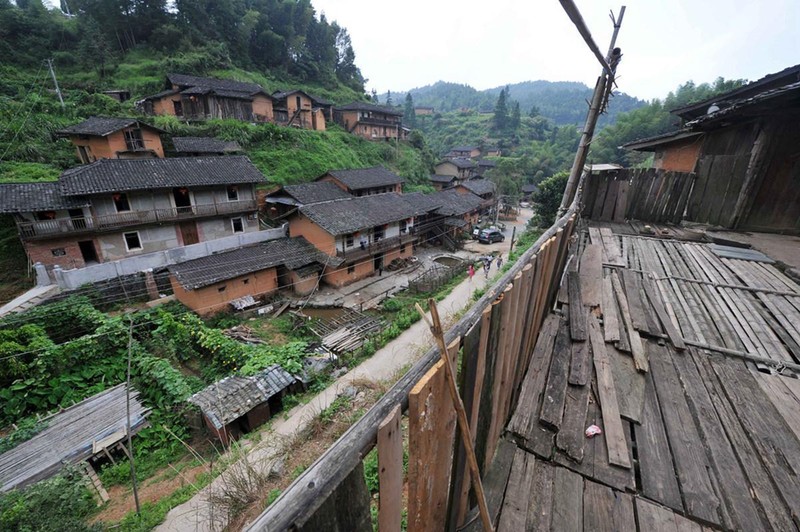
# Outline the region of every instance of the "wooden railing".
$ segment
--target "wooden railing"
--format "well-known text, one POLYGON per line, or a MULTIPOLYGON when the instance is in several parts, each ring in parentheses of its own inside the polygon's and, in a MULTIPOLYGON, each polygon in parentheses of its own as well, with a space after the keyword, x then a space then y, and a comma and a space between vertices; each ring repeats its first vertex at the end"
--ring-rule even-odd
POLYGON ((342 258, 354 260, 371 255, 379 254, 398 247, 403 244, 411 243, 415 237, 409 234, 403 234, 398 236, 381 239, 367 244, 362 248, 357 238, 354 242, 354 246, 343 251, 337 249, 337 256, 342 258))
POLYGON ((155 223, 177 221, 203 217, 209 217, 253 211, 257 209, 256 200, 242 200, 229 202, 160 209, 123 212, 114 214, 83 217, 62 218, 49 220, 31 221, 18 221, 17 224, 20 235, 26 239, 49 238, 63 234, 88 233, 94 232, 111 231, 124 227, 155 223))
MULTIPOLYGON (((432 348, 357 422, 314 463, 295 480, 257 519, 247 530, 372 530, 370 518, 370 496, 365 483, 362 458, 377 445, 380 488, 379 529, 399 531, 402 511, 403 463, 401 413, 408 415, 408 530, 454 530, 465 523, 469 507, 470 482, 465 463, 464 447, 456 432, 453 405, 445 387, 444 368, 436 348, 432 348)), ((461 350, 460 387, 479 460, 484 476, 498 445, 501 433, 514 407, 522 379, 545 316, 555 297, 566 261, 568 244, 577 223, 579 194, 569 211, 541 236, 536 242, 444 336, 453 361, 461 350)))

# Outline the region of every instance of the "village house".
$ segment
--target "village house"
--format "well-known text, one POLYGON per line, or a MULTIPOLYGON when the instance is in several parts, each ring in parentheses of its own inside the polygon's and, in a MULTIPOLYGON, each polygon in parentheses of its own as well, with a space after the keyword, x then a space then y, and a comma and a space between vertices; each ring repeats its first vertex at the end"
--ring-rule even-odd
POLYGON ((319 177, 316 181, 333 183, 343 190, 354 196, 363 196, 393 192, 402 193, 403 178, 381 166, 360 169, 352 169, 332 170, 319 177))
POLYGON ((502 151, 497 147, 487 147, 485 150, 485 156, 488 157, 499 157, 502 155, 502 151))
POLYGON ((201 137, 172 137, 175 154, 179 156, 188 157, 211 156, 217 156, 242 153, 244 149, 235 141, 227 141, 215 138, 201 137))
POLYGON ((284 289, 291 289, 295 295, 304 296, 313 292, 319 284, 319 277, 325 265, 339 263, 313 247, 304 237, 277 239, 176 264, 169 267, 170 279, 176 298, 198 314, 207 315, 228 309, 238 300, 249 299, 251 306, 258 299, 284 289))
POLYGON ((482 199, 474 194, 462 193, 452 188, 431 194, 424 195, 417 193, 404 196, 417 204, 421 211, 428 211, 417 217, 415 229, 419 242, 429 242, 437 245, 441 245, 450 251, 454 251, 461 247, 461 239, 471 234, 472 228, 478 221, 482 208, 483 203, 482 199))
POLYGON ((380 106, 363 102, 354 102, 346 105, 334 107, 334 120, 347 131, 369 140, 404 140, 407 136, 407 132, 402 123, 403 112, 391 107, 380 106))
POLYGON ((164 91, 146 97, 138 103, 146 114, 176 116, 190 120, 221 119, 233 119, 251 122, 273 122, 273 98, 259 84, 179 74, 167 74, 164 91))
POLYGON ((521 187, 522 201, 529 202, 532 200, 534 194, 538 192, 538 186, 531 184, 526 184, 521 187))
POLYGON ((496 185, 491 181, 484 179, 470 179, 459 184, 456 188, 456 192, 463 194, 472 194, 481 198, 481 212, 484 213, 491 211, 495 206, 497 202, 496 191, 496 185))
POLYGON ((268 193, 265 198, 266 214, 272 220, 279 220, 295 211, 301 206, 320 202, 351 198, 352 196, 334 183, 329 181, 317 181, 315 182, 292 185, 286 185, 268 193))
POLYGON ((458 146, 454 147, 447 153, 446 157, 451 158, 468 158, 466 159, 476 158, 480 157, 481 153, 480 146, 468 145, 466 146, 458 146))
POLYGON ((417 106, 419 107, 415 107, 414 112, 415 110, 415 116, 428 116, 433 115, 435 111, 435 107, 417 106))
POLYGON ((267 181, 245 156, 157 159, 103 159, 65 171, 55 183, 32 183, 0 184, 0 213, 13 214, 25 250, 32 263, 39 262, 51 269, 56 265, 69 269, 212 240, 239 233, 259 231, 255 185, 267 181))
POLYGON ((293 90, 289 91, 277 91, 272 94, 274 101, 274 119, 277 124, 319 131, 324 131, 326 127, 326 115, 330 116, 331 103, 312 96, 301 90, 293 90))
POLYGON ((686 220, 748 231, 800 232, 800 167, 797 163, 797 147, 800 142, 800 122, 796 119, 800 111, 800 64, 716 97, 672 111, 684 121, 684 126, 680 131, 629 143, 626 148, 654 153, 654 167, 665 171, 694 172, 694 181, 686 212, 686 220))
POLYGON ((429 180, 432 186, 438 191, 444 190, 456 187, 461 181, 457 176, 449 175, 442 175, 434 174, 429 177, 429 180))
POLYGON ((92 117, 82 122, 55 132, 58 137, 67 138, 75 145, 78 158, 82 164, 88 164, 100 159, 123 159, 164 157, 164 152, 160 136, 164 131, 133 118, 92 117))
POLYGON ((478 167, 476 172, 481 175, 486 175, 486 172, 493 170, 497 165, 496 161, 488 159, 483 159, 483 158, 476 161, 478 167))
POLYGON ((253 376, 245 377, 234 375, 212 384, 188 398, 187 402, 196 405, 201 411, 204 425, 222 444, 226 446, 266 422, 276 413, 282 409, 282 399, 286 394, 301 391, 303 383, 276 364, 268 367, 253 376))
POLYGON ((403 195, 395 193, 373 195, 316 203, 300 207, 297 212, 288 218, 290 235, 304 237, 318 249, 329 256, 342 260, 340 265, 326 264, 323 280, 332 286, 341 286, 381 272, 393 259, 410 257, 413 253, 415 215, 426 213, 425 209, 403 195))
POLYGON ((466 180, 476 175, 478 166, 474 161, 466 158, 453 158, 451 159, 442 161, 435 166, 435 173, 438 175, 451 175, 457 177, 462 180, 466 180))

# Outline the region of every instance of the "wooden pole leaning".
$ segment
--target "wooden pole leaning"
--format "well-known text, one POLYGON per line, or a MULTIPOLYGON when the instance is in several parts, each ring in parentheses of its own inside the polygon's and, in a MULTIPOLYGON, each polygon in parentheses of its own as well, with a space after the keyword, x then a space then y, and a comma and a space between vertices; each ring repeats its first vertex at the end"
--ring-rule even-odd
POLYGON ((441 359, 444 363, 446 378, 451 397, 457 414, 457 424, 459 428, 466 453, 467 460, 470 470, 470 476, 476 496, 483 527, 486 532, 495 532, 489 513, 473 443, 469 423, 463 403, 457 389, 455 374, 448 353, 435 300, 431 297, 428 301, 431 315, 429 319, 419 304, 415 304, 417 310, 428 325, 437 343, 441 359))

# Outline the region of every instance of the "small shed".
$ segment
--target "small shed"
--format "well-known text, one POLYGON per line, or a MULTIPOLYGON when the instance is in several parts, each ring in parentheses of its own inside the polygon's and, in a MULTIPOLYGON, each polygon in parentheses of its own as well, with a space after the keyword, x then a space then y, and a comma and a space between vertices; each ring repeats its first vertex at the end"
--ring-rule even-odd
POLYGON ((301 389, 303 383, 276 364, 268 367, 256 375, 247 377, 231 376, 214 383, 186 400, 200 408, 205 425, 223 444, 227 445, 269 420, 273 414, 281 410, 283 397, 288 393, 301 389))

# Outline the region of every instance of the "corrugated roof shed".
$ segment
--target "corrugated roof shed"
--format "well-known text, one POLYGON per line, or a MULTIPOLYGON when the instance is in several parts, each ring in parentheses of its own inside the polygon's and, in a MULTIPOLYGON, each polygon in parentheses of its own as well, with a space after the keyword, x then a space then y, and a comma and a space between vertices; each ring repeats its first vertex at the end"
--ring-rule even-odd
POLYGON ((79 197, 63 197, 58 182, 39 182, 37 183, 20 183, 0 184, 0 213, 15 213, 75 209, 89 206, 89 202, 79 197))
POLYGON ((236 376, 228 377, 209 386, 190 397, 187 401, 199 407, 211 423, 219 430, 229 423, 244 415, 257 406, 267 401, 275 395, 295 383, 297 379, 276 364, 268 367, 255 376, 245 377, 236 376))
POLYGON ((68 170, 61 174, 59 181, 62 193, 68 196, 72 195, 95 194, 132 190, 142 190, 177 187, 222 185, 267 182, 265 178, 246 156, 228 156, 222 157, 131 159, 101 159, 93 163, 68 170))
POLYGON ((316 263, 321 265, 330 264, 337 265, 341 260, 324 254, 302 237, 292 237, 273 240, 176 264, 168 268, 184 289, 193 290, 251 273, 280 265, 284 265, 292 270, 316 263))
MULTIPOLYGON (((126 389, 124 384, 120 384, 70 407, 52 417, 43 431, 0 456, 0 491, 4 492, 15 488, 19 488, 50 477, 60 471, 65 463, 77 463, 93 455, 93 443, 126 429, 127 425, 126 410, 126 389)), ((138 401, 138 391, 131 390, 131 432, 135 434, 144 426, 149 410, 138 401)))
POLYGON ((404 183, 404 179, 385 168, 381 166, 358 169, 350 169, 332 170, 324 174, 332 176, 347 186, 350 190, 358 190, 375 187, 394 185, 404 183))
POLYGON ((228 141, 214 138, 202 137, 172 137, 173 144, 177 152, 217 154, 236 152, 241 152, 243 148, 235 141, 228 141))

